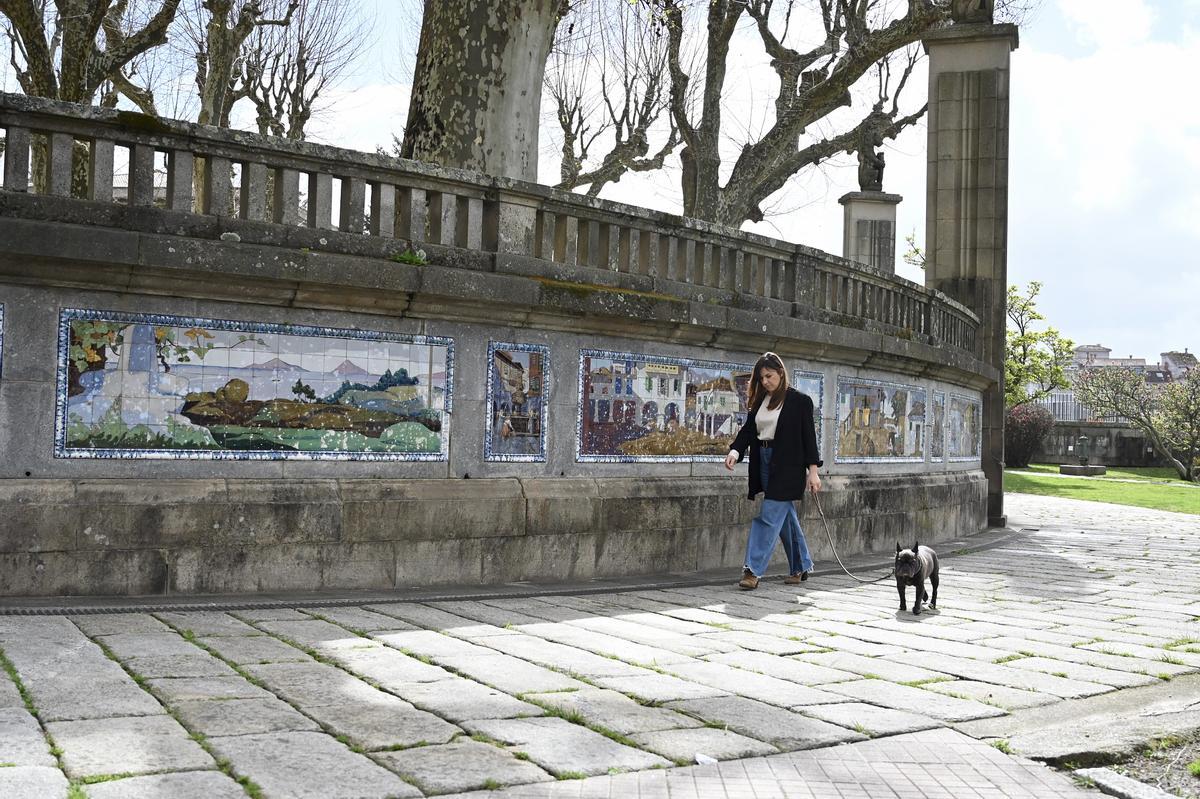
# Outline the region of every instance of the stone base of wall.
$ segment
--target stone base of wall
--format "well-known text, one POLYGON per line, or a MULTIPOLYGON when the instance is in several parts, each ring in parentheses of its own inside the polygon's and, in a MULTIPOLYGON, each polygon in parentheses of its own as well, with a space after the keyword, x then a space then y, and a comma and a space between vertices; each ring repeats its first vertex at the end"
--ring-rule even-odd
MULTIPOLYGON (((747 526, 758 506, 745 498, 745 477, 713 477, 414 480, 356 479, 0 480, 0 596, 148 595, 351 589, 385 589, 443 584, 491 584, 522 580, 573 580, 730 567, 732 576, 741 564, 747 526)), ((886 477, 829 477, 820 499, 841 555, 875 551, 891 553, 897 541, 931 543, 977 532, 985 526, 987 485, 981 471, 886 477)), ((815 560, 833 558, 813 502, 805 501, 802 517, 815 560)))

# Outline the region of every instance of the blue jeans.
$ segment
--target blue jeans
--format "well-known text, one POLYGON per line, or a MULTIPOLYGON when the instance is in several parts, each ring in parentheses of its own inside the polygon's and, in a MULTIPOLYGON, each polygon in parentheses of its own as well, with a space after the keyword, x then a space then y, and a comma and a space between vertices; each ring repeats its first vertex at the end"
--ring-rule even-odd
MULTIPOLYGON (((782 541, 788 561, 790 575, 812 570, 813 564, 804 534, 793 502, 768 499, 764 498, 759 515, 752 521, 746 549, 745 566, 756 576, 764 576, 774 549, 776 536, 782 541)), ((765 493, 769 482, 772 449, 768 447, 759 447, 762 486, 765 493)))

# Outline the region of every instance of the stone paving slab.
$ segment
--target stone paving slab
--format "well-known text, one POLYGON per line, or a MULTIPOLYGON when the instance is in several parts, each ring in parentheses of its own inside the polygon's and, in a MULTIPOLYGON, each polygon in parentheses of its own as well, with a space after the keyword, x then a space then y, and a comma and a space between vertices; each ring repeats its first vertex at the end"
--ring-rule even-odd
POLYGON ((401 683, 441 681, 453 675, 443 667, 426 663, 387 646, 377 644, 373 647, 361 647, 342 649, 326 653, 326 657, 345 669, 385 687, 401 683))
POLYGON ((122 660, 125 667, 134 674, 145 679, 164 677, 224 677, 235 676, 236 672, 225 663, 199 648, 193 647, 194 651, 188 654, 172 655, 153 655, 122 660))
POLYGON ((25 708, 24 702, 15 683, 5 674, 0 674, 0 709, 15 708, 25 708))
POLYGON ((797 711, 804 714, 859 733, 871 737, 878 737, 915 732, 944 726, 943 722, 923 715, 857 702, 845 702, 837 704, 811 706, 802 708, 797 711))
POLYGON ((1187 666, 1174 665, 1163 661, 1107 654, 1076 647, 1066 647, 1040 642, 1029 641, 1013 637, 989 639, 990 645, 1012 652, 1030 652, 1038 656, 1114 670, 1149 675, 1166 674, 1174 676, 1196 670, 1187 666))
POLYGON ((5 768, 16 766, 44 766, 57 768, 57 761, 51 753, 38 720, 23 708, 0 709, 0 763, 5 768))
MULTIPOLYGON (((895 682, 918 682, 946 677, 947 673, 922 666, 911 665, 899 662, 894 657, 871 657, 849 652, 839 651, 795 656, 798 661, 854 674, 860 677, 884 679, 895 682)), ((931 658, 921 655, 916 658, 924 663, 932 662, 931 658)))
POLYGON ((489 648, 544 666, 557 668, 563 671, 587 677, 636 676, 647 674, 647 670, 640 667, 530 635, 521 635, 487 638, 485 642, 489 648))
MULTIPOLYGON (((821 648, 795 638, 795 631, 791 631, 790 637, 779 637, 759 632, 746 631, 742 630, 718 631, 695 636, 698 638, 712 641, 723 645, 727 654, 741 654, 746 650, 777 655, 790 655, 820 651, 821 648)), ((709 655, 708 659, 715 659, 719 655, 709 655)))
POLYGON ((800 705, 821 704, 840 701, 840 696, 818 689, 810 688, 765 674, 751 672, 721 663, 696 661, 691 663, 673 664, 666 669, 674 675, 702 685, 706 685, 724 692, 743 696, 781 707, 792 707, 800 705))
POLYGON ((352 744, 368 751, 372 751, 395 747, 409 747, 421 744, 435 744, 448 742, 462 732, 460 728, 447 722, 435 715, 418 709, 408 702, 387 694, 381 694, 369 703, 361 702, 311 708, 309 711, 315 719, 335 734, 343 736, 352 744))
POLYGON ((731 696, 673 702, 667 706, 686 712, 711 724, 717 724, 746 736, 770 743, 782 751, 834 745, 852 741, 864 740, 865 736, 857 731, 803 715, 799 712, 787 710, 745 698, 731 696))
POLYGON ((719 760, 729 760, 778 753, 778 749, 771 745, 724 729, 700 727, 696 728, 654 731, 635 734, 630 738, 642 747, 681 765, 696 762, 698 753, 719 760))
POLYGON ((924 689, 963 699, 970 699, 1007 710, 1021 709, 1054 703, 1059 699, 1055 696, 988 683, 968 680, 954 680, 946 682, 929 683, 922 686, 924 689))
POLYGON ((205 637, 198 639, 203 645, 210 648, 222 658, 240 666, 265 663, 296 662, 312 662, 312 658, 301 650, 277 639, 254 630, 255 634, 217 637, 205 637))
POLYGON ((236 775, 248 778, 260 786, 265 797, 288 797, 292 799, 389 799, 393 797, 421 797, 420 791, 365 756, 356 753, 327 735, 313 732, 283 732, 279 733, 209 738, 209 743, 218 756, 227 759, 236 775))
POLYGON ((166 625, 150 614, 138 613, 113 613, 109 614, 99 614, 79 615, 67 617, 88 637, 106 636, 119 634, 160 633, 170 633, 171 631, 166 625))
POLYGON ((32 766, 18 766, 14 767, 0 768, 0 795, 6 799, 66 799, 69 787, 68 778, 56 767, 32 766))
POLYGON ((304 620, 263 621, 256 624, 258 628, 285 641, 301 648, 320 650, 353 644, 362 637, 346 629, 330 622, 309 617, 304 620))
POLYGON ((156 614, 161 620, 174 627, 197 636, 225 636, 262 635, 259 630, 227 613, 219 611, 191 611, 189 612, 163 612, 156 614))
POLYGON ((154 622, 164 627, 164 631, 160 632, 117 633, 101 637, 98 642, 120 660, 124 661, 136 657, 175 655, 186 656, 194 656, 197 648, 178 634, 168 629, 155 619, 154 622))
POLYGON ((314 707, 355 703, 371 703, 381 694, 379 690, 336 667, 315 661, 307 663, 277 663, 246 666, 246 672, 267 686, 271 691, 287 701, 302 707, 314 707))
POLYGON ((141 774, 173 770, 204 769, 216 768, 213 760, 175 719, 165 715, 55 722, 46 724, 46 732, 61 750, 63 767, 68 776, 74 779, 106 775, 141 774))
POLYGON ((579 774, 593 775, 606 773, 612 770, 637 770, 670 765, 668 761, 658 756, 616 742, 600 734, 558 718, 544 718, 498 719, 472 721, 465 724, 468 731, 485 735, 527 755, 529 759, 556 776, 579 774))
POLYGON ((304 612, 359 633, 366 633, 382 631, 399 631, 403 629, 415 629, 415 627, 399 620, 395 617, 358 607, 346 606, 322 607, 306 608, 304 612))
POLYGON ((808 686, 819 686, 826 683, 843 682, 859 679, 861 675, 848 671, 830 668, 794 658, 778 656, 759 651, 744 651, 707 656, 707 660, 732 666, 808 686))
POLYGON ((702 698, 727 695, 729 692, 665 674, 651 673, 643 676, 598 678, 594 681, 597 685, 624 693, 641 701, 655 703, 662 703, 676 700, 702 698))
POLYGON ((909 651, 907 647, 877 644, 842 635, 812 635, 805 639, 807 643, 822 649, 844 654, 856 654, 860 656, 874 658, 887 658, 896 654, 909 651))
POLYGON ((257 608, 245 609, 232 612, 233 616, 250 624, 255 624, 259 622, 278 621, 310 621, 312 617, 297 609, 276 607, 277 608, 257 608))
POLYGON ((535 624, 520 625, 517 629, 521 632, 565 645, 579 648, 602 656, 615 658, 634 665, 651 666, 664 666, 672 663, 687 662, 693 658, 663 649, 624 640, 620 638, 561 623, 544 622, 535 624))
POLYGON ((394 692, 417 707, 426 710, 451 722, 460 723, 470 720, 489 719, 506 719, 527 716, 539 716, 544 713, 543 709, 483 685, 463 678, 452 677, 442 681, 405 684, 391 687, 394 692))
POLYGON ((427 795, 431 795, 553 781, 553 777, 537 765, 517 758, 512 753, 493 745, 468 739, 461 739, 448 744, 417 747, 398 751, 376 753, 371 756, 379 764, 411 781, 427 795))
POLYGON ((476 621, 447 611, 443 604, 433 605, 417 603, 392 603, 365 606, 367 610, 394 617, 416 628, 440 631, 457 638, 468 639, 498 635, 510 634, 513 632, 499 625, 476 621))
MULTIPOLYGON (((139 715, 150 716, 164 714, 164 710, 157 700, 138 686, 128 675, 121 670, 119 676, 104 675, 90 676, 86 681, 64 675, 53 679, 27 679, 22 676, 42 722, 119 717, 139 715)), ((119 671, 120 666, 110 661, 105 661, 119 671)), ((85 672, 91 668, 89 664, 80 669, 85 672)))
POLYGON ((88 799, 245 799, 246 793, 238 783, 224 774, 214 771, 193 771, 135 777, 87 785, 84 790, 88 799))
POLYGON ((862 680, 851 683, 840 683, 829 686, 830 691, 868 703, 926 715, 946 721, 963 721, 1005 715, 1003 710, 971 700, 958 699, 919 688, 878 680, 862 680))
POLYGON ((168 678, 151 679, 147 681, 151 691, 164 703, 172 705, 182 702, 202 700, 253 699, 266 699, 272 697, 269 692, 255 685, 239 675, 230 677, 168 678))
POLYGON ((589 687, 577 691, 529 694, 524 697, 527 701, 581 716, 586 724, 600 727, 624 735, 670 729, 692 728, 702 726, 700 721, 666 708, 644 706, 616 691, 589 687))
POLYGON ((438 663, 460 674, 513 695, 534 692, 544 692, 570 690, 579 690, 587 685, 566 675, 508 655, 494 653, 480 656, 443 657, 438 659, 438 663))
POLYGON ((440 657, 475 656, 494 654, 492 650, 483 647, 441 632, 423 629, 419 630, 380 633, 372 633, 372 638, 404 652, 435 659, 440 657))
MULTIPOLYGON (((1058 669, 1059 673, 1051 674, 1019 667, 1020 659, 997 663, 988 663, 972 659, 940 655, 936 661, 938 668, 946 673, 960 678, 992 683, 1018 689, 1043 693, 1062 698, 1087 696, 1105 693, 1112 690, 1112 686, 1073 678, 1067 669, 1058 669)), ((919 657, 914 653, 904 653, 894 657, 898 661, 911 663, 929 661, 928 657, 919 657)))
POLYGON ((274 697, 259 699, 243 699, 188 701, 181 702, 173 706, 180 720, 188 729, 210 737, 267 733, 285 731, 315 731, 320 729, 319 725, 284 702, 274 697))
MULTIPOLYGON (((1012 668, 1049 674, 1065 675, 1069 679, 1118 688, 1126 688, 1153 684, 1159 681, 1159 677, 1115 670, 1041 657, 1023 657, 1004 664, 1012 668)), ((1091 695, 1081 691, 1073 696, 1091 695)))

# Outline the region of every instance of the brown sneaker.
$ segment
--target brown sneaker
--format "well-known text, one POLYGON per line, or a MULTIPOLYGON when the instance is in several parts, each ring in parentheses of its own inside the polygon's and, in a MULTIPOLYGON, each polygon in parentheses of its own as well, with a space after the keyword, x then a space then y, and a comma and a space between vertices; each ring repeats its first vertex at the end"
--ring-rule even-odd
POLYGON ((754 575, 749 570, 745 570, 741 579, 738 583, 738 588, 745 590, 752 590, 757 588, 759 583, 759 578, 754 575))
POLYGON ((791 574, 784 578, 784 583, 790 585, 797 585, 808 579, 809 572, 806 571, 798 574, 791 574))

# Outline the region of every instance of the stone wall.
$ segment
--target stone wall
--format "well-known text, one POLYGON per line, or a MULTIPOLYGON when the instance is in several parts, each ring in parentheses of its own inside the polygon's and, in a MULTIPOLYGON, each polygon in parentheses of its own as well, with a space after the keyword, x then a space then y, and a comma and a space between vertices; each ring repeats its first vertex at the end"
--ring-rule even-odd
MULTIPOLYGON (((757 506, 745 498, 745 465, 730 475, 719 461, 742 417, 748 366, 766 349, 779 353, 818 408, 828 491, 821 496, 840 554, 892 550, 896 541, 937 541, 975 532, 985 524, 986 482, 980 469, 980 395, 998 375, 972 353, 977 317, 936 292, 808 248, 534 186, 323 147, 171 123, 129 128, 110 112, 0 95, 0 120, 7 142, 0 206, 0 594, 141 594, 355 588, 597 577, 740 566, 747 525, 757 506), (111 154, 115 142, 128 147, 134 176, 125 202, 112 202, 111 159, 93 159, 89 197, 71 197, 69 181, 49 179, 46 194, 31 192, 26 159, 38 135, 49 136, 51 177, 69 173, 69 139, 111 154), (198 158, 211 170, 241 164, 240 198, 231 216, 220 185, 195 207, 186 180, 198 158), (163 208, 147 169, 163 151, 173 180, 163 208), (299 215, 298 174, 308 174, 309 215, 299 215), (341 220, 329 216, 334 179, 341 183, 341 220)), ((809 502, 805 524, 817 559, 832 555, 809 502)))
POLYGON ((1153 451, 1145 437, 1139 430, 1117 423, 1090 423, 1057 421, 1032 461, 1055 464, 1078 464, 1078 458, 1073 449, 1079 436, 1088 435, 1090 446, 1089 463, 1110 466, 1154 466, 1163 465, 1161 458, 1153 451))

